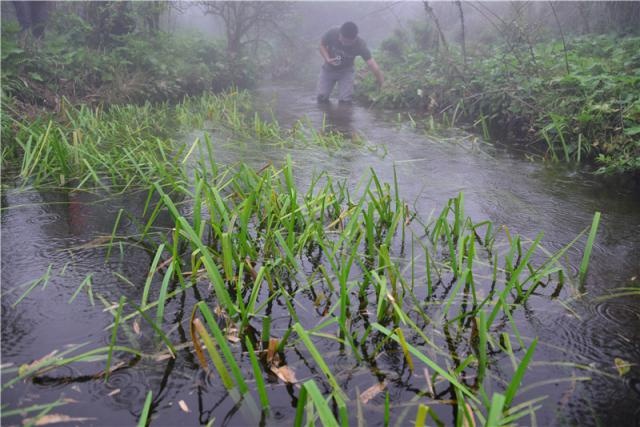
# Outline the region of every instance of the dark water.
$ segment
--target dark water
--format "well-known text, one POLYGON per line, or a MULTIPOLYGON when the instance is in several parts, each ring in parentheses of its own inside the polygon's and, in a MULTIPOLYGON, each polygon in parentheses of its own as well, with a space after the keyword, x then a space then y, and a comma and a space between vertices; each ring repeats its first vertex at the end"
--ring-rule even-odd
MULTIPOLYGON (((358 138, 339 149, 308 148, 283 149, 220 141, 215 151, 221 163, 245 162, 259 167, 270 161, 281 165, 286 152, 292 155, 300 187, 321 169, 354 185, 372 167, 383 181, 392 182, 395 167, 402 197, 425 218, 439 212, 448 199, 463 191, 467 213, 475 220, 489 219, 515 233, 532 238, 540 231, 544 231, 543 245, 551 250, 560 249, 590 224, 595 210, 603 214, 583 295, 573 298, 568 291, 561 297, 569 308, 536 296, 513 314, 523 335, 541 337, 534 365, 524 384, 545 383, 527 393, 529 398, 548 395, 537 415, 539 425, 640 425, 640 296, 600 299, 620 287, 637 287, 640 274, 640 197, 633 190, 563 166, 530 161, 518 151, 482 143, 470 135, 461 132, 438 138, 429 136, 395 113, 361 107, 316 106, 311 86, 264 85, 259 94, 263 104, 272 106, 283 128, 306 116, 316 127, 325 124, 358 138), (613 362, 616 357, 634 364, 629 373, 620 378, 613 362), (566 360, 589 368, 580 370, 558 365, 566 360), (590 381, 569 381, 571 375, 592 377, 590 381)), ((112 305, 123 295, 139 301, 143 286, 133 287, 114 275, 115 271, 137 284, 144 284, 153 254, 124 240, 123 252, 115 246, 108 261, 99 236, 110 235, 120 207, 139 218, 147 193, 105 198, 96 194, 7 189, 2 193, 2 346, 3 384, 14 376, 13 368, 73 344, 88 343, 86 349, 108 345, 111 333, 104 329, 114 320, 96 294, 112 305), (42 276, 51 265, 51 275, 44 290, 40 284, 23 301, 12 307, 28 287, 21 286, 42 276), (81 291, 72 304, 68 301, 88 274, 92 274, 93 306, 87 292, 81 291)), ((52 372, 39 383, 20 383, 2 392, 2 402, 14 408, 55 401, 61 397, 77 401, 52 411, 72 416, 93 418, 82 425, 130 425, 137 422, 147 390, 153 390, 153 425, 203 425, 214 419, 214 425, 257 425, 248 401, 234 402, 216 378, 204 374, 190 351, 180 350, 176 359, 130 361, 133 366, 115 372, 107 382, 90 378, 104 367, 104 362, 76 364, 52 372), (191 411, 186 414, 177 404, 182 399, 191 411)), ((365 389, 374 383, 375 377, 329 344, 322 349, 346 390, 365 389)), ((210 294, 203 286, 199 292, 186 292, 169 301, 164 320, 175 326, 170 335, 175 343, 188 342, 188 319, 193 302, 210 294)), ((263 423, 291 425, 298 390, 270 378, 272 413, 263 423)), ((392 423, 411 424, 416 412, 399 417, 422 383, 411 378, 390 388, 392 402, 400 402, 392 412, 392 423)), ((154 338, 151 330, 142 324, 142 333, 132 336, 146 352, 162 352, 165 348, 154 338)), ((301 354, 287 362, 303 380, 313 375, 301 354)), ((285 309, 274 307, 272 328, 276 334, 288 326, 285 309)), ((368 423, 381 425, 383 400, 379 395, 372 403, 368 423)), ((135 220, 124 215, 117 233, 122 236, 136 232, 135 220)), ((577 273, 583 243, 568 252, 567 261, 577 273)), ((378 361, 383 370, 399 363, 387 354, 378 361)), ((2 424, 18 425, 23 417, 9 417, 2 424)), ((187 144, 201 131, 196 131, 185 138, 187 144)), ((242 365, 252 377, 245 355, 242 365)))

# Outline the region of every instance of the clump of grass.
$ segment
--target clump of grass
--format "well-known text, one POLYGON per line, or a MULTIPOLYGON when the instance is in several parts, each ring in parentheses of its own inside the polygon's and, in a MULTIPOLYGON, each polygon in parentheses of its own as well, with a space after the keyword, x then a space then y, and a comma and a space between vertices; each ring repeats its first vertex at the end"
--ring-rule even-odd
MULTIPOLYGON (((354 362, 374 365, 381 352, 398 351, 411 372, 424 365, 441 379, 434 392, 450 387, 456 396, 458 419, 486 421, 498 416, 513 421, 533 414, 534 405, 520 406, 518 391, 534 356, 536 339, 527 346, 513 319, 512 311, 555 281, 559 270, 568 274, 559 261, 568 246, 553 254, 541 247, 542 233, 531 240, 508 233, 505 244, 498 245, 497 227, 487 221, 475 222, 465 215, 463 194, 449 201, 439 216, 427 224, 410 211, 397 193, 397 184, 382 184, 373 171, 352 190, 326 176, 314 179, 305 194, 296 187, 292 162, 289 158, 280 170, 270 166, 257 172, 243 165, 205 180, 206 173, 196 174, 192 198, 198 204, 191 219, 184 216, 166 192, 157 184, 155 190, 175 221, 183 265, 181 272, 203 267, 220 307, 215 316, 202 301, 196 307, 207 318, 208 333, 201 324, 193 342, 213 332, 211 348, 220 347, 221 355, 209 354, 221 376, 233 374, 227 388, 247 391, 241 367, 235 365, 241 348, 227 345, 224 329, 217 329, 220 322, 237 331, 241 343, 249 340, 248 351, 263 351, 275 328, 266 309, 276 300, 292 322, 277 340, 278 351, 284 354, 302 349, 312 357, 308 362, 323 375, 314 381, 326 382, 337 405, 349 405, 349 390, 343 390, 334 368, 318 348, 319 343, 333 342, 349 350, 354 362), (504 398, 501 405, 493 372, 496 355, 506 354, 511 361, 518 357, 512 346, 500 344, 508 341, 514 336, 525 353, 504 386, 498 388, 504 398), (311 306, 316 304, 322 294, 327 306, 313 327, 305 327, 298 312, 307 297, 311 306), (425 255, 414 255, 407 263, 402 255, 409 236, 414 243, 417 232, 429 238, 418 240, 425 255), (464 384, 459 375, 468 369, 476 372, 477 381, 473 387, 464 384), (264 337, 255 342, 250 331, 262 328, 264 337), (442 339, 433 336, 432 329, 445 331, 442 339), (424 271, 416 276, 417 265, 424 271), (498 325, 498 316, 507 319, 498 325)), ((325 405, 313 398, 314 385, 305 385, 305 400, 316 409, 307 409, 307 417, 324 417, 325 405)), ((263 408, 268 407, 269 391, 258 379, 258 392, 263 408)), ((262 374, 256 359, 250 358, 254 378, 262 374)), ((297 420, 305 412, 298 407, 297 420)), ((340 411, 331 415, 342 420, 340 411)))
MULTIPOLYGON (((261 366, 285 370, 273 360, 301 359, 315 377, 301 384, 295 422, 301 424, 306 411, 307 421, 348 423, 347 407, 355 401, 339 370, 364 366, 377 375, 376 382, 429 368, 426 380, 413 403, 420 420, 448 416, 436 408, 420 406, 419 397, 449 394, 455 408, 452 417, 456 424, 512 422, 534 414, 536 400, 523 402, 519 391, 533 359, 538 340, 521 336, 512 313, 534 296, 544 297, 547 289, 560 286, 557 276, 570 276, 559 260, 576 240, 553 254, 542 246, 542 232, 532 239, 516 235, 487 221, 476 222, 465 213, 463 193, 449 200, 435 219, 425 221, 401 199, 396 177, 391 184, 382 182, 373 170, 352 187, 323 173, 313 178, 306 192, 297 186, 293 161, 288 156, 280 169, 270 165, 257 171, 245 165, 223 168, 215 163, 212 140, 206 136, 180 153, 158 145, 149 171, 133 160, 130 180, 144 175, 149 188, 145 212, 152 212, 138 237, 151 252, 149 273, 142 284, 140 308, 122 298, 115 311, 110 346, 50 364, 51 368, 92 357, 106 359, 108 373, 114 351, 141 352, 117 345, 117 330, 133 317, 141 316, 162 340, 172 356, 177 357, 163 313, 172 296, 205 283, 212 292, 204 297, 216 304, 215 309, 202 300, 195 305, 190 322, 191 341, 200 365, 206 370, 210 359, 226 390, 237 401, 246 400, 252 419, 259 410, 250 395, 249 380, 253 375, 263 411, 268 411, 271 391, 265 384, 261 366), (166 235, 150 234, 161 211, 167 211, 175 226, 166 235), (382 354, 398 356, 399 362, 383 371, 377 366, 382 354), (194 168, 187 179, 180 168, 165 170, 163 165, 174 163, 194 168), (340 366, 322 350, 335 347, 342 354, 340 366), (517 362, 511 372, 503 371, 498 364, 502 357, 517 362), (319 395, 320 385, 331 392, 326 397, 319 395), (125 316, 125 305, 135 310, 125 316), (233 330, 237 340, 228 342, 233 330), (147 312, 155 308, 155 319, 147 312)), ((248 100, 238 93, 187 101, 176 108, 181 120, 188 120, 191 109, 203 110, 202 123, 209 120, 243 136, 279 142, 287 141, 278 128, 252 113, 248 100)), ((46 147, 36 141, 24 169, 33 176, 41 158, 50 158, 46 147)), ((387 423, 392 416, 402 418, 387 392, 384 412, 387 423)), ((585 272, 598 221, 595 217, 580 273, 585 272)), ((118 213, 108 246, 107 258, 122 214, 118 213)), ((37 372, 40 366, 21 372, 13 382, 37 372)), ((87 175, 97 182, 103 179, 95 169, 87 175)), ((26 294, 49 277, 45 276, 31 285, 26 294)), ((90 283, 84 283, 76 290, 91 290, 90 283)), ((283 375, 286 382, 297 383, 291 376, 283 375)))
POLYGON ((49 185, 76 188, 97 188, 109 190, 122 190, 148 184, 156 177, 162 177, 174 185, 184 179, 184 174, 175 158, 180 152, 179 147, 167 138, 172 120, 168 106, 112 106, 106 112, 99 108, 91 109, 84 106, 77 108, 70 107, 66 105, 61 118, 41 119, 31 122, 14 121, 2 124, 15 130, 3 143, 15 148, 12 156, 5 159, 6 165, 18 163, 18 176, 24 181, 38 186, 49 185))

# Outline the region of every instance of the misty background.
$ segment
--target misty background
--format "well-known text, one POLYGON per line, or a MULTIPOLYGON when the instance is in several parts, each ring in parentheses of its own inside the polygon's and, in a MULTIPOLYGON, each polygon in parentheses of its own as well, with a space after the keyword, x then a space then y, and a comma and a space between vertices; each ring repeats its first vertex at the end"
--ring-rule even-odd
MULTIPOLYGON (((316 49, 324 32, 347 21, 353 21, 360 27, 360 35, 375 52, 386 38, 421 25, 426 26, 433 45, 440 42, 433 24, 435 19, 446 43, 465 43, 480 50, 492 44, 518 42, 520 38, 531 44, 544 39, 593 33, 625 35, 640 34, 640 2, 548 2, 526 1, 470 2, 445 1, 441 2, 400 1, 392 2, 319 2, 311 1, 289 2, 178 2, 147 1, 132 6, 154 10, 157 29, 176 35, 198 33, 229 47, 230 33, 238 29, 239 23, 227 18, 235 13, 239 16, 254 17, 237 35, 242 43, 241 54, 260 59, 261 68, 269 72, 263 76, 309 77, 322 61, 316 49), (428 13, 425 6, 432 9, 433 14, 428 13)), ((86 19, 89 13, 84 2, 1 2, 2 24, 18 19, 23 27, 38 24, 37 19, 46 20, 49 15, 57 13, 74 14, 86 19), (36 5, 40 12, 20 17, 20 10, 27 3, 36 5)), ((89 2, 94 5, 126 2, 89 2)))

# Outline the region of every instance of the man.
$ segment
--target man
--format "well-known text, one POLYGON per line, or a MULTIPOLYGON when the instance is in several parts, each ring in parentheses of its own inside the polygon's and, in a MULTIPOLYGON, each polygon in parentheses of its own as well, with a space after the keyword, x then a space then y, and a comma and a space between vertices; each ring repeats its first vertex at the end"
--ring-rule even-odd
POLYGON ((320 72, 317 89, 317 100, 321 103, 329 102, 330 95, 336 83, 338 83, 338 98, 340 104, 348 104, 352 102, 354 79, 354 61, 356 56, 361 56, 375 76, 380 87, 384 81, 383 74, 371 54, 364 41, 358 35, 358 28, 354 22, 346 22, 339 28, 331 29, 323 35, 319 49, 321 55, 325 61, 320 72))

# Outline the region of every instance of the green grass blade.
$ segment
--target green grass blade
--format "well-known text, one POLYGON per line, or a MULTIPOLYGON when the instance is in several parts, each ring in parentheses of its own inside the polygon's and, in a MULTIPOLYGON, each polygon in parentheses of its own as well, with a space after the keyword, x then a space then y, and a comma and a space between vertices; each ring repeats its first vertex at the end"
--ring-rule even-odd
POLYGON ((500 422, 505 405, 505 396, 499 393, 494 393, 492 397, 491 406, 490 406, 486 424, 487 427, 496 427, 500 426, 500 422))
POLYGON ((505 393, 505 400, 504 405, 509 406, 513 400, 516 394, 522 380, 534 354, 538 339, 536 337, 532 342, 520 363, 511 380, 507 389, 505 393))
POLYGON ((257 358, 255 354, 254 348, 248 336, 245 340, 245 342, 252 366, 254 377, 256 381, 256 386, 259 396, 260 400, 263 410, 270 408, 270 404, 262 372, 257 358))
POLYGON ((117 336, 117 332, 120 320, 122 313, 123 306, 126 299, 124 295, 120 297, 117 311, 115 316, 114 325, 111 336, 111 339, 108 352, 106 365, 105 372, 105 381, 107 381, 109 377, 110 373, 110 369, 112 360, 113 349, 115 345, 117 336))
POLYGON ((145 427, 147 424, 152 401, 152 392, 150 389, 147 394, 143 408, 138 422, 137 427, 145 427))
POLYGON ((584 282, 588 268, 590 258, 597 231, 599 225, 600 217, 601 216, 600 212, 595 212, 592 223, 587 242, 585 247, 583 257, 579 269, 579 278, 580 282, 584 282))
POLYGON ((293 324, 293 330, 298 334, 322 372, 326 377, 333 389, 334 394, 335 394, 344 401, 348 400, 345 393, 342 390, 333 374, 317 349, 310 339, 307 333, 299 323, 293 324))

